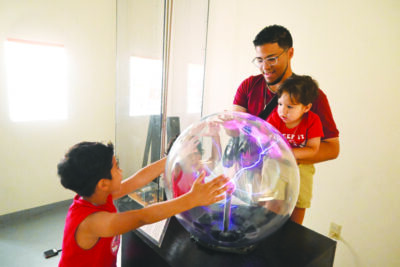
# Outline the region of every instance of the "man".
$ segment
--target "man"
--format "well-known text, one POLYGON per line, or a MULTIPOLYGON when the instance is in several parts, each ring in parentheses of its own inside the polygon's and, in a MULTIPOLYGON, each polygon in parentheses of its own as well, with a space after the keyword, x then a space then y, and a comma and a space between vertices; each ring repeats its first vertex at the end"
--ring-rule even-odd
MULTIPOLYGON (((246 112, 266 119, 275 107, 276 99, 275 95, 281 83, 293 74, 291 66, 291 61, 294 53, 292 37, 289 31, 282 26, 276 25, 268 26, 258 33, 253 43, 255 47, 256 55, 252 62, 260 69, 261 74, 256 76, 252 76, 243 81, 237 90, 233 104, 233 110, 236 111, 246 112)), ((314 157, 303 160, 298 160, 301 178, 306 173, 315 171, 312 164, 337 158, 339 151, 339 132, 334 121, 326 95, 319 89, 319 96, 312 104, 311 110, 319 116, 322 123, 324 134, 324 139, 322 139, 318 153, 314 157)), ((297 205, 292 214, 291 219, 296 222, 301 224, 304 218, 305 211, 310 205, 312 187, 307 189, 309 194, 309 199, 308 203, 297 205)), ((300 188, 300 195, 302 195, 302 190, 306 188, 300 188)))

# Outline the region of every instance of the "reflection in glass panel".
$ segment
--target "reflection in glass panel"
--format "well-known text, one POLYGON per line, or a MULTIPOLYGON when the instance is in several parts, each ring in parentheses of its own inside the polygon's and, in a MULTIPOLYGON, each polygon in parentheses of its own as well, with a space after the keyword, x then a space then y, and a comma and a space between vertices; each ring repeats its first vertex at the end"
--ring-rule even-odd
POLYGON ((130 86, 129 116, 155 115, 160 113, 161 86, 162 76, 162 60, 150 59, 132 56, 130 59, 130 70, 129 74, 130 86))
POLYGON ((204 65, 200 64, 188 64, 187 85, 187 113, 194 113, 201 114, 202 102, 203 83, 204 75, 204 65))
POLYGON ((170 73, 168 89, 167 114, 170 117, 175 117, 179 118, 181 130, 182 131, 194 122, 198 121, 201 117, 201 113, 203 90, 204 70, 207 32, 208 4, 208 0, 174 0, 173 5, 172 30, 170 64, 170 73))
POLYGON ((116 151, 120 159, 120 165, 124 172, 124 177, 127 177, 141 168, 143 164, 147 165, 156 157, 160 156, 160 146, 152 142, 147 149, 146 144, 149 134, 149 128, 153 130, 153 139, 159 138, 161 130, 159 126, 153 125, 149 122, 154 121, 154 116, 161 117, 161 100, 162 68, 161 64, 163 52, 163 32, 164 0, 117 0, 117 87, 116 118, 116 151), (146 148, 148 152, 144 159, 146 148))
MULTIPOLYGON (((124 172, 124 178, 130 175, 142 167, 160 158, 162 136, 166 144, 172 138, 194 121, 198 121, 201 115, 208 10, 208 0, 145 0, 117 0, 117 92, 116 115, 116 151, 120 159, 120 165, 124 172), (172 26, 166 30, 170 35, 163 32, 164 22, 164 9, 169 10, 169 4, 172 4, 172 10, 166 14, 172 15, 171 22, 166 24, 172 26), (165 117, 165 122, 161 123, 161 117, 165 117), (163 73, 169 75, 163 80, 163 73), (166 113, 162 115, 162 109, 166 109, 166 113), (161 127, 164 123, 166 127, 162 131, 161 127), (168 64, 162 61, 169 58, 168 64), (167 47, 166 54, 162 53, 167 47)), ((150 188, 147 192, 145 188, 138 193, 143 198, 152 198, 155 191, 150 188)))

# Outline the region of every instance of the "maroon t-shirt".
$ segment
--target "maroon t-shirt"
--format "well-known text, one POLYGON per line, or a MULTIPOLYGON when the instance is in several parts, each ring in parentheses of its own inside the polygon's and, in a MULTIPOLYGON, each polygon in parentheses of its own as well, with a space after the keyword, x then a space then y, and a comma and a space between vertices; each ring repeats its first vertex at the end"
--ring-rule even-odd
MULTIPOLYGON (((255 76, 251 76, 242 82, 237 90, 233 104, 246 108, 248 113, 257 116, 264 110, 265 105, 276 95, 266 88, 266 82, 262 74, 255 76)), ((318 115, 322 123, 324 135, 323 139, 335 138, 339 136, 339 132, 334 121, 327 97, 320 88, 317 99, 312 104, 311 111, 318 115)))

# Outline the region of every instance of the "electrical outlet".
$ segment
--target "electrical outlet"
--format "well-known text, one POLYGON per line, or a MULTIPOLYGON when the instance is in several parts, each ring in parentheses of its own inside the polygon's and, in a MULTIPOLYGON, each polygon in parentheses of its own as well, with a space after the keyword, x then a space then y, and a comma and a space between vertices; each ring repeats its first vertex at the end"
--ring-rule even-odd
POLYGON ((337 224, 333 222, 331 222, 329 232, 329 237, 333 239, 339 240, 341 237, 341 232, 342 226, 337 224))

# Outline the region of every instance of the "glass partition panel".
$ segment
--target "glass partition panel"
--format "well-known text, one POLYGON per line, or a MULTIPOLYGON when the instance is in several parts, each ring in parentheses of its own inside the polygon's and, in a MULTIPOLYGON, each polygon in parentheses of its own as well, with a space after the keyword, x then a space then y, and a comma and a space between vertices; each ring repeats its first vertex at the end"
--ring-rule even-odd
MULTIPOLYGON (((117 60, 116 151, 119 158, 120 166, 124 172, 125 178, 147 165, 159 159, 161 154, 169 140, 193 122, 199 120, 201 116, 208 9, 208 0, 117 0, 117 60)), ((136 192, 144 200, 144 204, 150 203, 154 197, 159 200, 159 193, 163 191, 157 179, 152 185, 136 192)))
POLYGON ((120 166, 124 172, 124 177, 131 175, 145 165, 160 158, 160 142, 161 130, 160 125, 161 109, 163 41, 164 2, 160 0, 117 0, 117 65, 116 142, 116 151, 119 158, 120 166))
MULTIPOLYGON (((170 64, 168 90, 167 105, 167 115, 171 118, 179 118, 180 128, 182 131, 194 122, 198 121, 201 117, 205 60, 207 33, 208 9, 208 0, 176 0, 173 2, 172 21, 172 27, 170 51, 170 64)), ((171 130, 172 134, 175 130, 171 130)))

